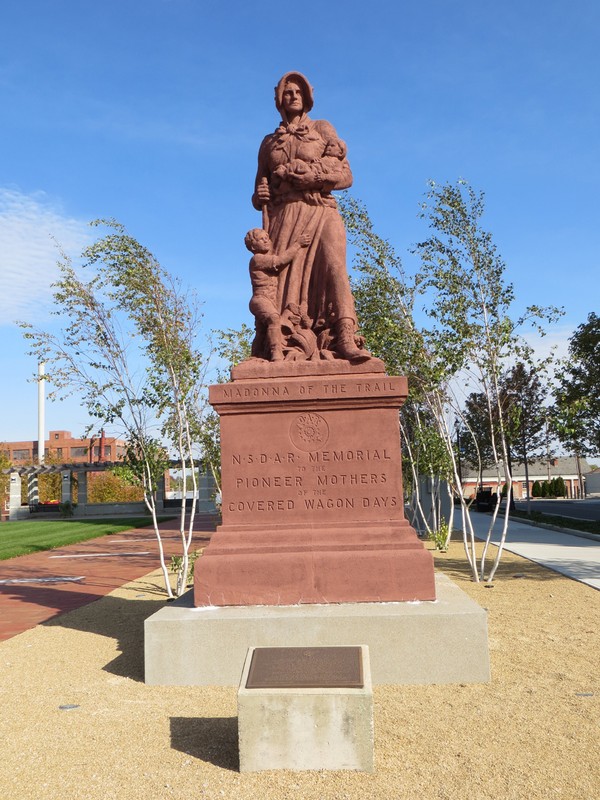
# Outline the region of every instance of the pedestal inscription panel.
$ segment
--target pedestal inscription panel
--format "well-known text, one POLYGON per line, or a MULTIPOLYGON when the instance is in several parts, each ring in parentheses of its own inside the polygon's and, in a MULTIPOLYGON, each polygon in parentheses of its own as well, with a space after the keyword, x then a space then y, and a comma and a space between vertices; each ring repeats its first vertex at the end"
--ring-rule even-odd
POLYGON ((435 598, 432 559, 404 518, 398 411, 407 394, 405 378, 363 374, 260 381, 240 381, 211 387, 209 399, 221 417, 223 521, 196 567, 195 605, 229 605, 391 601, 435 598))
POLYGON ((223 445, 223 525, 294 523, 300 514, 306 521, 333 522, 379 518, 402 518, 402 484, 400 464, 390 443, 391 436, 399 436, 396 409, 365 409, 354 411, 352 427, 347 426, 347 417, 339 411, 277 413, 269 416, 269 432, 265 438, 264 414, 252 413, 227 419, 227 438, 223 445))

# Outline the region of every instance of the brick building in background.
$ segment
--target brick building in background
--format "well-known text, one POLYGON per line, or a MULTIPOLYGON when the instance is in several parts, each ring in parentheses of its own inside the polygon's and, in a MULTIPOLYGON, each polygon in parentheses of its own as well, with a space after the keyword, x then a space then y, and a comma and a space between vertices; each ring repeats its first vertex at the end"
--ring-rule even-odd
MULTIPOLYGON (((74 464, 81 463, 91 464, 95 463, 118 462, 125 456, 125 441, 105 435, 103 431, 96 435, 85 439, 73 438, 70 431, 49 431, 49 438, 45 440, 45 458, 56 463, 74 464)), ((38 440, 32 440, 26 441, 7 442, 0 444, 0 448, 5 451, 11 463, 16 466, 38 463, 38 440)))

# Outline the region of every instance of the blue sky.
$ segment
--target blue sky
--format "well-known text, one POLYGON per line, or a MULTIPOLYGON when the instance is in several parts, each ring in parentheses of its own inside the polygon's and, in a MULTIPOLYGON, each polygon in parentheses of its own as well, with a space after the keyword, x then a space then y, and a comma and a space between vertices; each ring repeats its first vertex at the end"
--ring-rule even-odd
MULTIPOLYGON (((600 8, 596 0, 423 0, 419 2, 301 2, 185 0, 22 0, 4 4, 0 17, 0 313, 2 391, 0 395, 0 440, 36 438, 36 387, 26 381, 35 369, 13 320, 20 318, 47 325, 55 255, 51 235, 75 255, 91 235, 86 222, 99 217, 115 217, 170 270, 196 289, 204 302, 206 330, 251 323, 244 232, 261 222, 250 204, 258 144, 278 124, 272 90, 280 75, 291 69, 303 71, 316 89, 313 117, 330 119, 348 145, 354 177, 353 194, 366 203, 379 233, 392 241, 410 271, 409 247, 425 235, 417 214, 429 178, 442 182, 464 178, 487 194, 486 226, 492 231, 522 308, 531 303, 565 305, 565 316, 548 340, 562 345, 590 311, 598 311, 600 142, 599 138, 600 8)), ((81 433, 88 419, 75 402, 47 406, 46 427, 81 433)))

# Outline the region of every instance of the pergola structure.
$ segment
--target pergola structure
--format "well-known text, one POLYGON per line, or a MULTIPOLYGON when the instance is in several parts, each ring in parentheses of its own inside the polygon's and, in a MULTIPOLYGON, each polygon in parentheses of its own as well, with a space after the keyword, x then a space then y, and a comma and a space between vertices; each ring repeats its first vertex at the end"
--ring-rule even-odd
MULTIPOLYGON (((113 503, 88 503, 87 494, 88 474, 108 471, 118 466, 122 466, 122 462, 80 463, 45 464, 28 466, 14 466, 1 471, 10 476, 9 496, 6 511, 9 520, 23 519, 39 510, 38 477, 42 475, 61 474, 61 504, 72 502, 72 475, 77 474, 77 506, 74 510, 74 516, 79 517, 119 514, 143 514, 147 511, 144 502, 113 503), (21 500, 23 478, 27 479, 28 495, 28 506, 23 506, 21 500)), ((209 474, 204 472, 204 461, 195 459, 194 465, 199 471, 199 495, 197 508, 200 513, 215 513, 214 497, 214 482, 209 474)), ((165 500, 166 472, 159 481, 156 498, 158 510, 163 510, 166 502, 170 505, 172 501, 165 500)), ((168 469, 181 469, 181 462, 177 460, 170 460, 168 469)))

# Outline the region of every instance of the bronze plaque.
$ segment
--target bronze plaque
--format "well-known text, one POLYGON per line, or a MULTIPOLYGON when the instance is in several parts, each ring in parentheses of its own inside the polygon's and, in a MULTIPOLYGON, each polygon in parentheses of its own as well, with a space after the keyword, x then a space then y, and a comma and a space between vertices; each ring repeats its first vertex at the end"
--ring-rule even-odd
POLYGON ((272 647, 256 648, 253 654, 246 685, 247 689, 270 688, 362 688, 364 684, 362 668, 361 647, 272 647))

